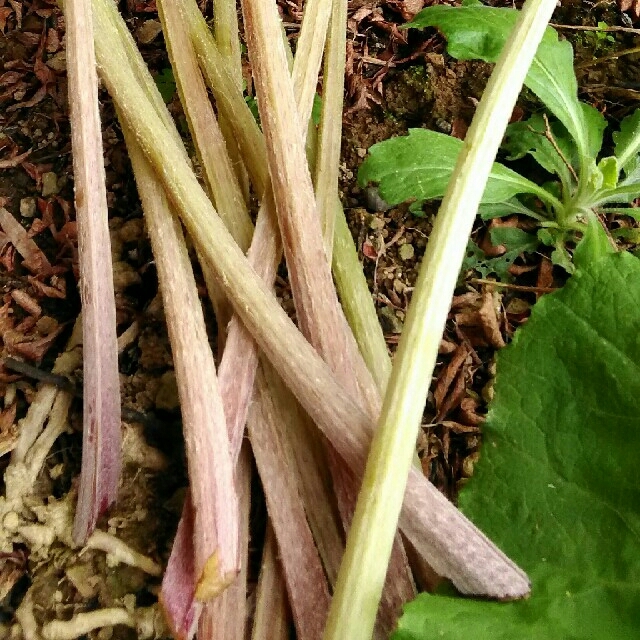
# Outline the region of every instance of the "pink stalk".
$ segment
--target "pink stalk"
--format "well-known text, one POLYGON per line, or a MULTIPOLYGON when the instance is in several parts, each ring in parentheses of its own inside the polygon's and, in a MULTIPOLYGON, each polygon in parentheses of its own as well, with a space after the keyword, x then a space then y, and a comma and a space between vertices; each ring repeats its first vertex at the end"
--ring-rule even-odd
POLYGON ((346 323, 341 311, 324 251, 320 222, 316 209, 312 182, 306 159, 304 145, 306 122, 302 122, 298 113, 291 78, 287 71, 287 57, 280 31, 277 9, 275 2, 254 2, 244 0, 242 4, 246 34, 263 129, 267 146, 267 157, 273 188, 279 225, 300 327, 302 332, 311 342, 345 384, 352 386, 356 344, 345 329, 346 323))
POLYGON ((297 470, 297 481, 309 524, 326 572, 329 584, 333 586, 336 580, 341 559, 344 552, 343 531, 335 503, 334 486, 328 469, 325 442, 324 438, 279 376, 273 375, 272 383, 282 401, 279 433, 285 450, 290 451, 292 459, 288 465, 297 470))
MULTIPOLYGON (((127 51, 123 49, 114 33, 110 15, 111 3, 106 0, 94 0, 96 13, 101 19, 94 35, 101 76, 138 138, 191 235, 197 242, 233 305, 235 310, 283 379, 344 459, 358 473, 362 473, 377 416, 354 401, 343 385, 337 383, 328 367, 290 321, 267 286, 261 282, 227 231, 186 162, 172 135, 168 133, 128 66, 127 51)), ((418 550, 438 572, 450 578, 461 591, 502 598, 526 595, 530 587, 526 575, 482 534, 421 475, 414 472, 409 477, 402 518, 403 530, 418 550)))
POLYGON ((277 548, 273 529, 268 523, 263 550, 262 562, 259 577, 256 598, 256 607, 251 640, 288 640, 290 636, 289 629, 289 619, 284 579, 277 558, 277 548))
POLYGON ((126 140, 147 221, 147 226, 155 257, 173 356, 180 398, 194 516, 194 565, 196 580, 195 598, 206 600, 214 597, 228 586, 238 573, 240 565, 238 542, 239 512, 222 399, 218 388, 216 371, 189 257, 179 223, 171 213, 164 193, 157 183, 157 179, 125 122, 121 119, 126 140))
MULTIPOLYGON (((369 401, 374 412, 378 410, 381 402, 375 383, 362 358, 339 304, 324 246, 321 222, 316 207, 315 196, 304 148, 304 124, 299 120, 291 78, 286 71, 286 53, 282 39, 278 40, 279 18, 275 3, 243 1, 244 25, 263 128, 267 145, 267 156, 273 187, 277 213, 299 325, 303 333, 329 365, 337 377, 356 398, 362 393, 369 401)), ((384 599, 385 611, 382 618, 388 634, 391 630, 402 603, 415 595, 415 588, 400 537, 396 536, 390 572, 393 579, 387 582, 388 589, 384 599)), ((344 526, 349 526, 361 483, 334 452, 329 450, 329 460, 344 526)))
POLYGON ((270 365, 262 366, 256 380, 256 401, 251 405, 248 422, 249 437, 265 492, 267 508, 281 553, 280 557, 294 620, 299 638, 321 640, 329 605, 329 593, 325 574, 309 527, 296 483, 292 481, 292 468, 295 464, 292 455, 283 445, 285 441, 279 432, 282 427, 276 387, 268 382, 274 374, 270 365))
MULTIPOLYGON (((294 617, 303 637, 320 637, 328 608, 328 588, 299 497, 287 478, 291 469, 282 464, 281 458, 270 454, 270 446, 277 442, 278 434, 271 425, 277 421, 277 401, 264 409, 265 397, 272 398, 274 393, 263 393, 255 405, 258 417, 249 420, 251 438, 278 538, 284 541, 282 559, 290 590, 294 617), (306 566, 305 572, 300 575, 299 566, 306 566), (265 437, 265 424, 268 428, 265 437)), ((194 137, 205 175, 216 204, 224 213, 224 222, 240 246, 248 246, 252 230, 238 189, 231 189, 235 181, 216 119, 210 106, 188 38, 180 21, 180 12, 175 4, 162 0, 159 6, 170 54, 180 93, 194 137)), ((246 397, 253 384, 250 372, 244 364, 233 368, 233 386, 224 390, 225 404, 230 416, 234 415, 234 400, 240 397, 238 369, 247 370, 249 383, 244 385, 246 397)), ((221 611, 220 607, 212 604, 201 618, 200 628, 205 637, 228 637, 226 633, 221 636, 211 635, 225 623, 222 615, 215 616, 214 606, 221 611)), ((230 425, 230 433, 234 439, 232 450, 233 457, 238 450, 245 417, 242 423, 234 420, 230 425)), ((207 264, 203 267, 210 292, 218 301, 216 316, 223 304, 213 277, 207 277, 207 264)), ((254 354, 253 341, 248 337, 244 340, 254 354)), ((265 381, 259 375, 257 387, 265 387, 265 381)), ((243 358, 245 362, 253 363, 251 358, 243 358)), ((171 594, 165 592, 165 601, 171 594)), ((265 264, 276 262, 268 259, 265 264)))
POLYGON ((203 604, 195 599, 194 532, 194 512, 190 494, 187 492, 183 509, 173 544, 172 551, 164 574, 161 593, 159 599, 172 635, 177 640, 190 640, 196 632, 198 621, 203 604))
POLYGON ((246 636, 247 606, 247 572, 249 541, 249 522, 251 478, 251 453, 250 448, 246 442, 241 451, 236 469, 236 480, 238 487, 241 520, 240 525, 240 538, 239 545, 242 553, 240 574, 232 584, 218 597, 204 604, 198 627, 198 637, 205 639, 236 640, 245 640, 246 636))
POLYGON ((119 380, 117 354, 116 321, 104 168, 102 153, 102 141, 98 102, 96 63, 92 36, 93 24, 90 0, 66 0, 64 7, 66 27, 67 61, 75 188, 83 324, 84 366, 83 449, 78 501, 72 537, 79 544, 84 543, 95 527, 98 518, 116 498, 121 468, 121 440, 119 380))

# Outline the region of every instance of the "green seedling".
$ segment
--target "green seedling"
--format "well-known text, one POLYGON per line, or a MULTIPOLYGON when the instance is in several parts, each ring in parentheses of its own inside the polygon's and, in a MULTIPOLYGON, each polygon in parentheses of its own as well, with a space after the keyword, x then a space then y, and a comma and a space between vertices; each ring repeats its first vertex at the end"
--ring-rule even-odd
POLYGON ((594 56, 598 53, 607 53, 615 43, 615 38, 608 32, 609 26, 606 22, 600 20, 597 24, 597 30, 587 31, 585 32, 583 41, 586 45, 590 45, 593 49, 594 56))
MULTIPOLYGON (((639 219, 638 210, 628 206, 640 195, 640 109, 621 120, 618 132, 613 133, 613 155, 604 155, 602 151, 606 122, 599 111, 577 99, 577 82, 573 67, 573 51, 569 42, 558 39, 557 33, 549 26, 540 45, 524 84, 539 98, 546 110, 508 126, 502 147, 511 161, 529 155, 543 168, 548 178, 538 184, 500 163, 495 162, 478 211, 483 220, 515 214, 525 215, 537 222, 537 243, 553 247, 552 260, 572 274, 574 268, 570 251, 582 238, 588 220, 600 214, 621 213, 639 219)), ((425 201, 442 197, 463 142, 444 134, 424 129, 412 129, 407 136, 391 139, 373 146, 359 173, 360 184, 379 183, 380 195, 391 205, 412 200, 412 211, 419 213, 425 201)), ((485 7, 475 2, 460 7, 434 6, 421 11, 408 26, 415 28, 438 27, 448 40, 448 51, 453 57, 464 60, 473 59, 495 62, 518 15, 518 10, 485 7)))

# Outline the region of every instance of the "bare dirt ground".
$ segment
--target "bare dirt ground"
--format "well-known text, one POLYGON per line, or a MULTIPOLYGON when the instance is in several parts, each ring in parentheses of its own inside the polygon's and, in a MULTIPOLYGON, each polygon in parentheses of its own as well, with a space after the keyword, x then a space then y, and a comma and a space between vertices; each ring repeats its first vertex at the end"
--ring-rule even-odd
MULTIPOLYGON (((153 260, 127 155, 108 95, 101 92, 101 111, 115 274, 126 463, 118 502, 98 526, 113 537, 99 549, 75 549, 62 532, 72 516, 81 450, 81 367, 63 376, 51 376, 53 365, 69 340, 80 309, 64 47, 64 22, 55 0, 0 0, 0 255, 2 362, 0 366, 0 478, 14 453, 26 413, 43 385, 66 392, 71 400, 69 418, 19 509, 8 507, 10 478, 0 485, 0 583, 0 637, 34 639, 44 623, 114 606, 141 613, 156 604, 162 566, 166 563, 180 513, 186 482, 177 392, 153 260), (145 556, 135 567, 115 561, 112 539, 119 539, 145 556)), ((357 187, 357 170, 370 145, 413 127, 429 127, 463 138, 490 71, 489 64, 455 62, 446 55, 442 39, 434 32, 401 31, 397 28, 426 4, 421 0, 354 0, 350 2, 348 59, 341 174, 342 198, 391 352, 397 343, 435 208, 416 218, 405 205, 387 210, 373 192, 357 187)), ((452 500, 472 470, 480 450, 482 421, 490 395, 494 356, 526 318, 537 297, 561 284, 563 277, 543 254, 518 259, 511 268, 516 288, 487 286, 474 272, 468 272, 455 297, 418 445, 425 474, 452 500)), ((640 75, 637 52, 616 59, 612 53, 637 46, 638 34, 618 31, 596 35, 591 31, 560 29, 575 45, 581 95, 615 122, 639 105, 640 75)), ((170 109, 184 131, 185 119, 167 76, 168 62, 153 0, 127 0, 119 5, 151 69, 167 89, 170 109)), ((633 27, 640 8, 624 2, 564 2, 554 22, 574 26, 633 27)), ((265 517, 257 479, 253 488, 253 565, 257 564, 265 517)), ((282 13, 289 37, 295 42, 302 2, 281 2, 282 13)), ((87 638, 138 638, 134 630, 120 625, 89 633, 87 638)), ((501 250, 490 246, 487 229, 479 224, 473 238, 487 253, 501 250)), ((523 117, 533 106, 526 94, 515 117, 523 117)), ((215 336, 215 320, 205 300, 212 340, 215 336)), ((164 637, 159 620, 149 637, 164 637)))

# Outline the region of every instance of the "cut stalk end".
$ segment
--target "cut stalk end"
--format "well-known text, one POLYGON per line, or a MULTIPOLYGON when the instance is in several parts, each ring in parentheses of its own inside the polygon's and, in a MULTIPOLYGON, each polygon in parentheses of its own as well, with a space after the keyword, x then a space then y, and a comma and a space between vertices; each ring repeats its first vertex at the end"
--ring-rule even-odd
POLYGON ((235 571, 224 573, 220 573, 220 563, 217 549, 207 560, 196 586, 195 598, 200 601, 205 601, 212 600, 225 590, 234 580, 239 572, 235 571))

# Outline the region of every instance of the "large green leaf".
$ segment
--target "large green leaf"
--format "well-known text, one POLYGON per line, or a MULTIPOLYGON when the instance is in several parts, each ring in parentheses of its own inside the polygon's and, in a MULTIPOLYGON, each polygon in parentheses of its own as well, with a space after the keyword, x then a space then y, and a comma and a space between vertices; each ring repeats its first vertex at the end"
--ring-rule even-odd
MULTIPOLYGON (((605 122, 601 114, 594 108, 579 102, 577 96, 577 83, 573 67, 573 49, 568 41, 559 41, 556 31, 549 27, 546 31, 524 82, 564 125, 574 139, 581 155, 595 157, 600 150, 605 122)), ((442 5, 428 7, 417 14, 408 26, 422 28, 429 26, 436 27, 442 31, 447 39, 447 52, 458 59, 481 59, 488 62, 496 61, 516 21, 517 11, 513 9, 484 7, 473 4, 475 6, 453 7, 442 5)))
POLYGON ((640 260, 625 252, 603 257, 578 270, 561 291, 544 297, 535 307, 528 323, 516 332, 513 343, 499 354, 494 397, 484 431, 484 443, 475 476, 459 500, 463 511, 529 574, 533 592, 529 600, 504 604, 425 594, 407 606, 393 640, 425 640, 429 638, 451 640, 618 640, 640 637, 640 483, 637 478, 640 440, 640 260))
MULTIPOLYGON (((369 155, 360 168, 358 179, 363 186, 370 182, 379 183, 380 194, 385 201, 392 205, 409 200, 423 201, 442 197, 444 193, 463 144, 460 140, 444 134, 424 129, 411 129, 408 136, 393 138, 374 145, 369 150, 369 155)), ((482 200, 483 203, 493 203, 505 201, 519 193, 531 193, 540 194, 541 188, 517 173, 498 163, 494 163, 482 200)))

